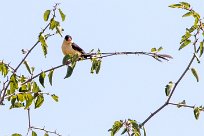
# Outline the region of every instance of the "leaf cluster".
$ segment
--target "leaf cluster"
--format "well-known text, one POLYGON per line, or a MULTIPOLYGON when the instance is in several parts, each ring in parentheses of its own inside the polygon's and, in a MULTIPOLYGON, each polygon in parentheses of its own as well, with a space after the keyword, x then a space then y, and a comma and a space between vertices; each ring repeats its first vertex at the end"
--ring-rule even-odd
POLYGON ((144 127, 139 125, 137 122, 137 121, 129 119, 127 120, 125 120, 115 121, 112 127, 113 128, 111 128, 107 131, 110 131, 111 135, 111 136, 115 136, 115 134, 119 132, 120 131, 121 131, 121 135, 126 134, 129 136, 140 136, 142 135, 141 130, 143 131, 143 135, 146 136, 146 132, 144 127))

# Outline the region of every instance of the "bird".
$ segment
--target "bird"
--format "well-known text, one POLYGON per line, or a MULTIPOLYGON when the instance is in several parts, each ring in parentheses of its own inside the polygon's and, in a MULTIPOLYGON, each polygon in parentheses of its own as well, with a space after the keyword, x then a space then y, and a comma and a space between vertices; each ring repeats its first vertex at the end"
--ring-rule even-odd
POLYGON ((87 58, 87 56, 84 50, 75 43, 73 41, 71 36, 70 35, 66 35, 64 39, 61 47, 62 49, 63 54, 66 55, 75 56, 73 55, 78 55, 79 58, 87 58))

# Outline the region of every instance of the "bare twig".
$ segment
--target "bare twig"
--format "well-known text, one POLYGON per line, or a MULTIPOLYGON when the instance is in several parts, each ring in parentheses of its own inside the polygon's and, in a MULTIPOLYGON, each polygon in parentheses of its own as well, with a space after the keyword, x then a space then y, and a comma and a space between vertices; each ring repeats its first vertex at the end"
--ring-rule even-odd
POLYGON ((63 136, 61 134, 57 133, 56 129, 55 131, 46 130, 45 128, 42 128, 31 126, 31 129, 35 129, 38 130, 46 132, 44 133, 49 133, 54 134, 58 136, 63 136))
POLYGON ((171 103, 171 102, 167 104, 172 105, 179 107, 183 107, 190 108, 194 109, 196 107, 194 106, 183 104, 177 103, 179 104, 173 103, 171 103))
POLYGON ((30 112, 30 108, 28 108, 27 112, 28 110, 28 124, 30 125, 28 125, 30 129, 31 125, 31 119, 30 112))
POLYGON ((162 106, 160 106, 157 110, 152 113, 140 124, 140 128, 142 128, 142 126, 143 126, 154 116, 165 107, 169 104, 165 102, 162 106))
MULTIPOLYGON (((5 89, 5 85, 9 80, 7 76, 7 80, 4 82, 3 83, 3 87, 1 91, 0 92, 0 97, 2 93, 5 89)), ((1 106, 3 103, 0 103, 1 106)), ((1 100, 1 96, 0 98, 1 100)))
MULTIPOLYGON (((29 82, 31 82, 31 81, 39 76, 41 76, 39 75, 43 72, 38 73, 37 75, 35 75, 23 83, 21 84, 23 85, 29 82)), ((44 71, 46 73, 53 70, 57 69, 63 66, 66 66, 62 64, 62 65, 57 66, 44 71)))
POLYGON ((115 52, 105 53, 101 53, 100 52, 101 56, 96 56, 99 54, 95 53, 91 53, 85 54, 86 57, 86 55, 90 56, 90 58, 94 56, 94 57, 103 58, 111 56, 122 55, 144 55, 153 57, 155 59, 157 58, 158 61, 158 58, 165 60, 169 61, 168 60, 173 58, 173 57, 167 54, 163 54, 148 52, 143 52, 139 51, 141 52, 115 52))
POLYGON ((30 108, 27 109, 28 113, 28 128, 27 135, 25 136, 28 136, 29 132, 31 129, 31 119, 30 112, 30 108))
MULTIPOLYGON (((13 96, 16 95, 21 94, 25 94, 25 92, 19 92, 17 93, 5 96, 5 99, 9 99, 8 98, 13 96)), ((38 92, 38 94, 42 94, 51 95, 53 95, 47 92, 38 92)), ((26 94, 34 94, 36 92, 26 92, 26 94)))

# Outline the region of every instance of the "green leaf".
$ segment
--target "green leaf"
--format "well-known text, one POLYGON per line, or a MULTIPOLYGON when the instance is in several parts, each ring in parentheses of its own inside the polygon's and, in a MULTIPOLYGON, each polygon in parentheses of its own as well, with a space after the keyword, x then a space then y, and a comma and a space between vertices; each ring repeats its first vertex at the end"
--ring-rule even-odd
POLYGON ((148 136, 146 135, 146 131, 144 127, 144 126, 142 127, 144 134, 144 136, 148 136))
POLYGON ((171 8, 182 8, 183 7, 182 4, 173 4, 168 6, 171 8))
POLYGON ((32 136, 37 136, 36 132, 34 131, 32 131, 32 136))
POLYGON ((194 25, 197 25, 199 21, 199 18, 195 18, 194 25))
POLYGON ((115 121, 113 127, 110 129, 108 130, 111 131, 111 136, 113 136, 120 130, 123 125, 121 121, 115 121))
POLYGON ((53 99, 54 100, 57 102, 58 102, 58 96, 57 96, 54 94, 51 95, 51 96, 53 99))
POLYGON ((48 75, 50 85, 52 85, 52 79, 54 70, 51 70, 48 75))
POLYGON ((59 33, 59 34, 62 38, 62 34, 63 28, 59 25, 56 27, 57 33, 59 33))
POLYGON ((121 134, 122 135, 126 133, 127 132, 127 128, 124 128, 121 134))
POLYGON ((192 16, 194 14, 191 10, 190 12, 188 12, 181 17, 185 17, 192 16))
POLYGON ((54 28, 58 29, 55 27, 60 26, 60 23, 59 22, 54 20, 55 19, 51 19, 50 21, 50 25, 49 29, 53 30, 54 28))
POLYGON ((139 129, 139 124, 135 121, 137 120, 133 120, 129 119, 128 121, 132 124, 132 128, 137 129, 139 129))
MULTIPOLYGON (((10 95, 11 94, 9 89, 8 88, 6 95, 10 95)), ((10 97, 8 98, 10 99, 10 97)), ((9 100, 9 101, 10 101, 11 100, 9 100)))
POLYGON ((21 134, 15 133, 10 136, 23 136, 21 134))
POLYGON ((40 91, 40 90, 36 82, 33 82, 32 87, 32 92, 37 93, 40 91))
POLYGON ((193 25, 192 27, 188 29, 189 28, 185 29, 190 33, 191 33, 199 27, 197 25, 193 25))
POLYGON ((24 109, 28 109, 30 105, 31 105, 33 100, 33 96, 29 93, 28 92, 25 96, 26 101, 26 105, 24 109))
POLYGON ((179 108, 186 105, 186 101, 184 99, 183 101, 178 103, 177 107, 179 108))
POLYGON ((164 49, 162 48, 164 47, 159 47, 157 51, 159 52, 164 49))
POLYGON ((66 55, 63 59, 63 64, 69 65, 68 66, 66 76, 65 75, 64 79, 70 77, 71 76, 76 65, 76 63, 79 59, 78 55, 77 54, 72 56, 66 55), (70 58, 70 62, 69 60, 70 58))
POLYGON ((99 73, 101 65, 101 60, 99 60, 97 61, 96 74, 98 74, 99 73))
POLYGON ((196 78, 197 82, 199 82, 199 78, 197 72, 195 68, 191 68, 191 71, 195 78, 196 78))
POLYGON ((19 92, 28 92, 27 85, 28 84, 26 84, 22 85, 19 89, 19 92))
POLYGON ((59 11, 62 21, 64 21, 66 16, 59 7, 59 11))
POLYGON ((93 49, 92 49, 88 52, 91 53, 95 50, 93 49))
MULTIPOLYGON (((63 65, 67 65, 68 61, 69 59, 70 61, 71 57, 70 55, 65 55, 62 62, 63 65)), ((69 63, 70 63, 70 62, 69 61, 69 63)))
POLYGON ((46 58, 47 52, 47 44, 41 44, 41 45, 43 52, 43 53, 46 58))
POLYGON ((93 74, 95 71, 97 75, 98 74, 100 70, 101 64, 101 59, 96 58, 92 58, 91 60, 92 62, 91 73, 93 74))
POLYGON ((32 74, 34 72, 35 68, 36 67, 31 67, 32 74))
POLYGON ((75 65, 79 58, 78 54, 76 54, 71 57, 71 62, 73 63, 71 63, 73 67, 75 65))
POLYGON ((188 31, 187 30, 184 36, 183 34, 180 44, 181 44, 187 40, 189 39, 187 38, 189 38, 193 35, 188 31))
POLYGON ((93 74, 96 68, 96 65, 95 61, 92 61, 91 73, 93 74))
POLYGON ((41 34, 39 36, 39 41, 40 41, 43 52, 43 53, 46 58, 47 52, 47 47, 48 47, 44 36, 45 35, 41 34))
POLYGON ((13 107, 15 103, 17 99, 17 98, 18 97, 14 96, 11 98, 11 104, 13 107))
POLYGON ((194 12, 193 17, 199 19, 200 19, 200 15, 196 12, 194 10, 193 14, 194 12))
POLYGON ((48 133, 45 133, 44 136, 49 136, 48 133))
POLYGON ((28 81, 27 86, 28 91, 31 91, 31 82, 29 82, 28 81))
POLYGON ((5 78, 8 73, 8 66, 6 64, 2 64, 2 74, 5 78))
POLYGON ((25 64, 26 68, 31 75, 31 70, 29 66, 27 61, 24 61, 24 66, 25 64))
POLYGON ((199 21, 200 17, 200 15, 198 13, 194 12, 193 16, 195 20, 194 23, 194 25, 197 25, 199 21))
POLYGON ((42 72, 39 77, 39 81, 44 88, 45 88, 44 84, 45 76, 46 76, 45 72, 42 72))
POLYGON ((44 21, 46 21, 50 18, 49 17, 51 11, 50 10, 46 10, 44 13, 44 21))
POLYGON ((179 48, 179 50, 180 50, 185 47, 191 43, 191 40, 188 39, 184 41, 179 48))
POLYGON ((195 107, 194 110, 194 115, 197 121, 199 119, 200 111, 199 107, 195 107))
POLYGON ((157 51, 157 49, 156 48, 152 48, 151 51, 151 53, 156 53, 157 51))
POLYGON ((200 41, 200 53, 199 57, 201 57, 203 53, 203 42, 204 44, 203 40, 201 43, 200 41))
POLYGON ((171 81, 166 85, 165 90, 166 97, 167 95, 168 97, 171 91, 173 86, 173 82, 171 81))
POLYGON ((14 104, 10 106, 10 109, 15 108, 19 108, 24 107, 24 104, 19 102, 15 102, 14 104))
POLYGON ((17 100, 23 102, 24 100, 24 95, 20 93, 18 94, 17 95, 17 100))
POLYGON ((189 9, 190 8, 190 4, 186 2, 178 2, 184 6, 184 8, 189 9))
POLYGON ((23 74, 20 78, 20 82, 22 83, 26 81, 26 78, 23 74))
POLYGON ((43 95, 39 95, 38 94, 37 99, 35 103, 35 109, 40 107, 43 103, 44 102, 44 98, 43 95))
POLYGON ((53 30, 55 27, 56 23, 54 19, 51 19, 50 21, 50 25, 49 29, 53 30))
POLYGON ((74 68, 70 66, 68 66, 66 76, 65 75, 64 79, 67 78, 68 78, 72 75, 74 68))
POLYGON ((14 93, 17 88, 18 90, 18 83, 16 77, 17 76, 13 74, 10 78, 10 93, 13 94, 14 93))

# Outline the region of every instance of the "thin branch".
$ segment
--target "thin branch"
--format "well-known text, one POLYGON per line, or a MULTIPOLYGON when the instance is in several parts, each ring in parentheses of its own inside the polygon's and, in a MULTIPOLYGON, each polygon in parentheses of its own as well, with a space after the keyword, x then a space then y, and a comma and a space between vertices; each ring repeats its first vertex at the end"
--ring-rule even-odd
MULTIPOLYGON (((167 60, 173 57, 169 56, 171 55, 163 54, 158 54, 146 52, 114 52, 110 53, 99 53, 103 55, 104 56, 97 56, 97 53, 85 54, 88 55, 96 57, 94 58, 98 58, 102 59, 101 58, 113 56, 118 55, 133 55, 131 54, 138 55, 145 55, 150 56, 155 58, 156 57, 167 60)), ((27 83, 30 82, 34 79, 38 77, 43 72, 41 72, 37 74, 32 77, 26 81, 21 84, 23 85, 27 83)), ((44 71, 42 71, 46 73, 51 71, 62 67, 67 65, 69 64, 64 65, 62 64, 44 71)), ((93 58, 91 57, 87 58, 83 59, 85 60, 89 60, 93 58)))
MULTIPOLYGON (((168 104, 176 88, 179 83, 183 78, 188 71, 193 62, 196 57, 196 54, 194 54, 200 50, 200 48, 199 46, 197 50, 195 49, 194 48, 194 53, 189 63, 184 71, 175 84, 170 94, 168 100, 167 98, 167 102, 168 104)), ((194 36, 194 40, 193 44, 196 49, 196 43, 198 42, 198 38, 197 37, 199 33, 199 31, 198 29, 194 36)))
POLYGON ((193 56, 190 61, 188 65, 184 71, 175 84, 167 100, 167 102, 168 104, 173 94, 174 93, 177 86, 183 78, 188 71, 191 65, 196 57, 195 58, 195 54, 193 54, 193 56))
POLYGON ((28 125, 30 129, 31 127, 31 119, 30 112, 30 108, 28 108, 27 112, 28 110, 28 125))
POLYGON ((58 136, 63 136, 55 131, 57 130, 53 131, 47 130, 44 128, 42 128, 31 126, 31 129, 35 129, 38 130, 46 132, 44 133, 49 133, 54 134, 58 136))
POLYGON ((179 104, 173 103, 168 103, 169 105, 173 105, 179 107, 179 108, 182 107, 190 108, 194 109, 196 107, 194 106, 183 104, 181 104, 177 103, 179 104))
POLYGON ((140 124, 140 128, 143 126, 155 115, 165 107, 169 104, 168 103, 164 103, 164 104, 157 109, 157 110, 152 113, 140 124))
MULTIPOLYGON (((41 72, 36 75, 32 77, 26 81, 22 83, 22 85, 27 84, 25 83, 31 82, 31 81, 39 76, 41 76, 39 75, 43 72, 41 72)), ((46 74, 48 72, 59 68, 64 66, 66 66, 62 64, 62 65, 57 66, 44 71, 46 74)))
MULTIPOLYGON (((5 99, 9 99, 8 98, 13 96, 16 95, 21 94, 25 94, 25 92, 18 92, 18 93, 5 96, 5 99)), ((47 92, 38 92, 38 94, 42 94, 51 95, 53 95, 47 92)), ((34 94, 36 92, 26 92, 26 94, 34 94)))
POLYGON ((31 119, 30 112, 30 108, 27 109, 28 113, 28 128, 27 135, 25 136, 28 136, 29 132, 31 129, 31 119))
POLYGON ((14 70, 14 73, 16 73, 18 69, 22 64, 31 52, 36 46, 40 41, 39 40, 31 47, 30 51, 29 49, 28 51, 24 57, 18 65, 14 70))
POLYGON ((105 53, 101 53, 100 52, 101 56, 96 56, 100 54, 94 53, 90 53, 83 55, 86 56, 86 55, 90 56, 91 59, 93 56, 95 57, 102 58, 103 58, 111 56, 122 55, 145 55, 153 57, 153 58, 158 60, 158 58, 165 60, 169 61, 168 60, 173 58, 173 57, 167 54, 163 54, 148 52, 143 52, 139 51, 141 52, 115 52, 105 53))
MULTIPOLYGON (((2 93, 5 89, 5 84, 9 81, 7 76, 7 80, 4 82, 3 83, 3 87, 1 91, 0 92, 0 97, 1 95, 2 93)), ((0 103, 1 106, 3 103, 0 103)), ((1 99, 2 98, 0 98, 0 99, 1 99)))

